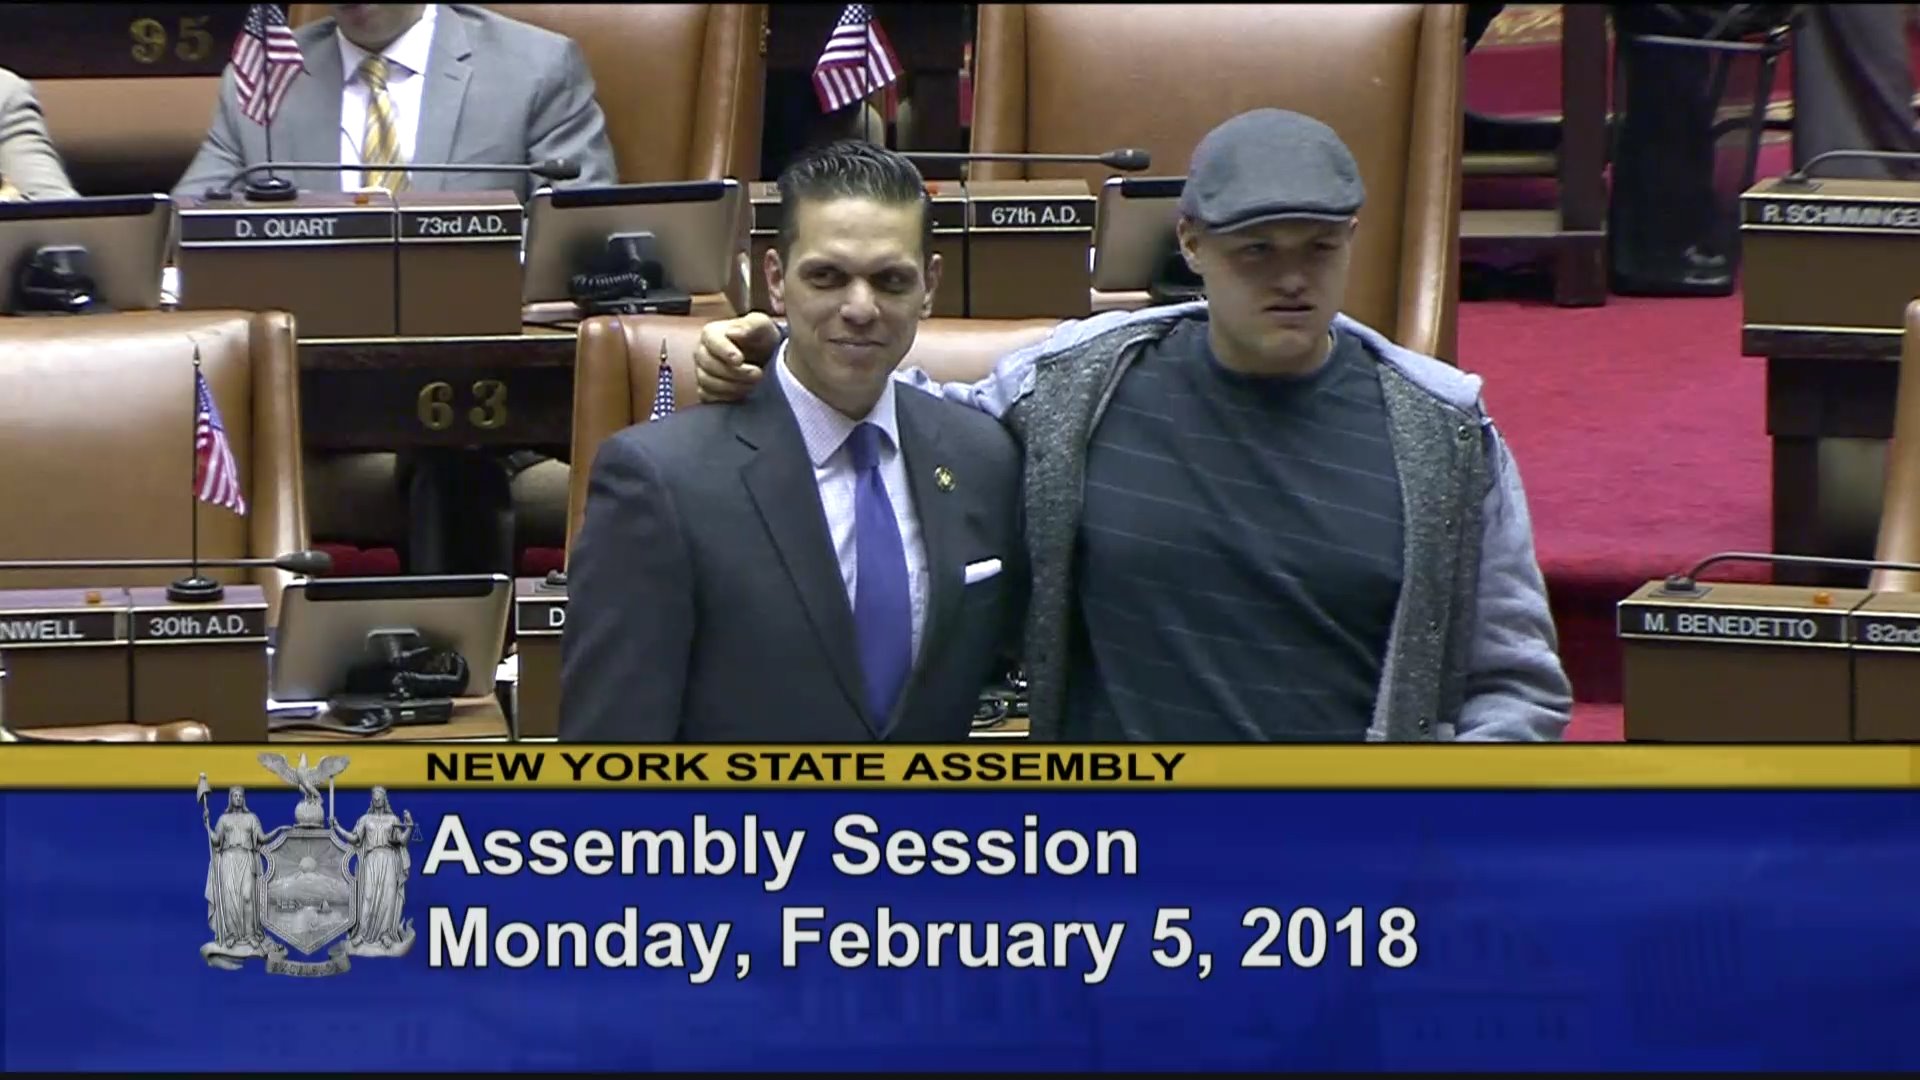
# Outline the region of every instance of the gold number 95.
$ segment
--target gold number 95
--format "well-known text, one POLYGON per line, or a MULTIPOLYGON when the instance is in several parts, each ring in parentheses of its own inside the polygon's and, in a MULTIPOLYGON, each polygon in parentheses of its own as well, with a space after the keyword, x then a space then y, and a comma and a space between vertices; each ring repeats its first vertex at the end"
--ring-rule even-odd
MULTIPOLYGON (((206 28, 210 15, 180 16, 173 55, 183 62, 196 62, 206 59, 212 54, 213 38, 206 28)), ((129 33, 134 43, 131 50, 132 59, 143 64, 156 64, 166 56, 169 39, 167 28, 160 21, 149 17, 135 20, 129 26, 129 33)))

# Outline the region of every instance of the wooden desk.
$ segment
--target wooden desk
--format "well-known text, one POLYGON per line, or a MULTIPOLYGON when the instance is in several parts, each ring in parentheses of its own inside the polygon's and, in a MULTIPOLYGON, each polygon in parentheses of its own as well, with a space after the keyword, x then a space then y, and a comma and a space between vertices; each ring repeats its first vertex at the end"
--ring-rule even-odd
POLYGON ((431 447, 510 447, 565 452, 571 441, 572 380, 577 335, 570 330, 533 327, 518 335, 424 338, 311 339, 299 342, 303 437, 306 448, 327 451, 365 451, 431 447))
MULTIPOLYGON (((1743 329, 1742 353, 1765 359, 1767 367, 1767 431, 1772 440, 1772 550, 1783 553, 1871 559, 1879 518, 1884 469, 1823 465, 1822 447, 1837 439, 1888 440, 1892 438, 1901 348, 1901 332, 1829 334, 1810 331, 1743 329)), ((1773 579, 1780 584, 1858 584, 1865 576, 1777 566, 1773 579)))
MULTIPOLYGON (((318 338, 299 341, 303 446, 318 451, 387 451, 429 447, 529 449, 564 458, 571 446, 573 376, 578 316, 569 304, 529 307, 526 317, 542 321, 524 326, 520 334, 431 337, 318 338)), ((732 302, 720 294, 694 296, 691 316, 715 319, 733 316, 732 302)))
POLYGON ((271 743, 378 743, 411 742, 512 742, 509 722, 497 698, 483 697, 456 700, 452 718, 445 724, 396 727, 376 736, 362 736, 323 731, 289 731, 270 735, 271 743))
MULTIPOLYGON (((447 724, 400 727, 375 736, 360 736, 322 731, 293 731, 270 734, 267 740, 273 744, 308 744, 422 742, 512 742, 509 722, 497 698, 461 699, 455 703, 453 716, 447 724)), ((26 734, 24 741, 93 742, 135 742, 125 736, 130 724, 106 724, 37 730, 26 734)), ((22 742, 23 737, 0 724, 0 743, 22 742)))

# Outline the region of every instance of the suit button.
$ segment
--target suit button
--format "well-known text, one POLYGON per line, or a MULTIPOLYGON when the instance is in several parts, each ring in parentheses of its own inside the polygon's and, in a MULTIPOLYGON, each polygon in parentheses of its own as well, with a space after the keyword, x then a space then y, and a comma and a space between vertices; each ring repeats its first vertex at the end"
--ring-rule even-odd
POLYGON ((1417 722, 1418 730, 1423 734, 1430 732, 1430 723, 1429 719, 1423 717, 1417 722))

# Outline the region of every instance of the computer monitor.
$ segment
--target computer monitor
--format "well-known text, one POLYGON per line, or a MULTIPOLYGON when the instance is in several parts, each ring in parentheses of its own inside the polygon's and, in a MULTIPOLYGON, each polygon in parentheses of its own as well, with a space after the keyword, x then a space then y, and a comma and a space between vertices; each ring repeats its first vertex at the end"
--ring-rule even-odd
POLYGON ((1146 291, 1152 285, 1164 259, 1174 250, 1178 203, 1185 177, 1132 178, 1111 176, 1102 187, 1097 211, 1091 287, 1098 292, 1146 291))
POLYGON ((652 233, 671 288, 689 295, 724 293, 746 239, 745 188, 737 180, 648 183, 593 188, 545 189, 535 193, 528 206, 522 301, 529 304, 573 299, 572 276, 591 271, 606 251, 609 238, 621 233, 652 233))
POLYGON ((511 580, 502 574, 318 579, 295 579, 284 587, 271 665, 269 697, 276 702, 319 702, 344 692, 351 669, 369 659, 369 636, 382 631, 415 631, 432 647, 457 651, 467 662, 469 674, 462 696, 474 697, 492 694, 504 643, 512 597, 511 580))
POLYGON ((164 194, 0 202, 0 307, 12 309, 17 276, 25 260, 41 247, 75 246, 86 249, 93 279, 95 303, 119 311, 150 310, 160 307, 162 278, 172 240, 174 203, 164 194))

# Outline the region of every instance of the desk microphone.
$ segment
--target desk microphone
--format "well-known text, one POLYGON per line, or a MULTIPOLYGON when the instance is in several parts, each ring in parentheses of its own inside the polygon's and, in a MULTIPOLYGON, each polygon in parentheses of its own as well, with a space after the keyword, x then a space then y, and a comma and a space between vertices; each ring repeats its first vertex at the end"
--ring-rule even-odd
POLYGON ((994 153, 901 151, 902 155, 913 161, 955 161, 965 163, 995 161, 1041 164, 1098 164, 1121 171, 1134 172, 1147 170, 1151 164, 1151 157, 1147 150, 1135 148, 1123 148, 1096 154, 1043 153, 994 153))
POLYGON ((1697 597, 1705 593, 1696 580, 1699 574, 1708 567, 1725 562, 1763 562, 1776 565, 1791 565, 1846 569, 1891 570, 1920 573, 1920 564, 1903 562, 1766 553, 1722 552, 1703 559, 1686 572, 1668 576, 1660 589, 1660 595, 1697 597))
POLYGON ((311 577, 327 575, 332 569, 332 556, 320 550, 302 550, 268 558, 188 559, 175 558, 117 559, 0 560, 0 571, 101 570, 220 568, 271 568, 311 577))
POLYGON ((1848 159, 1903 162, 1920 165, 1920 153, 1911 152, 1844 149, 1824 152, 1814 156, 1803 165, 1783 175, 1778 182, 1778 186, 1809 190, 1816 189, 1819 185, 1811 179, 1813 172, 1817 166, 1827 161, 1848 159))
MULTIPOLYGON (((1145 171, 1151 164, 1151 156, 1145 149, 1123 148, 1096 154, 1045 153, 994 153, 901 151, 902 155, 911 160, 933 162, 955 161, 963 163, 998 161, 1040 164, 1096 164, 1127 172, 1145 171)), ((962 317, 971 317, 971 245, 972 196, 968 191, 962 217, 961 243, 962 251, 962 317)), ((963 172, 962 185, 969 183, 963 172)))
MULTIPOLYGON (((208 200, 223 201, 233 198, 234 188, 245 182, 245 196, 250 201, 290 201, 300 193, 300 189, 292 184, 252 183, 249 178, 274 171, 339 173, 345 171, 371 171, 364 168, 337 162, 265 162, 244 168, 231 180, 220 188, 210 190, 204 195, 208 200)), ((521 164, 501 163, 417 163, 392 166, 394 171, 413 172, 525 174, 549 180, 569 180, 578 178, 582 169, 571 159, 551 159, 545 161, 521 164)))

